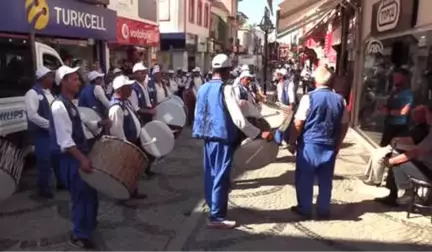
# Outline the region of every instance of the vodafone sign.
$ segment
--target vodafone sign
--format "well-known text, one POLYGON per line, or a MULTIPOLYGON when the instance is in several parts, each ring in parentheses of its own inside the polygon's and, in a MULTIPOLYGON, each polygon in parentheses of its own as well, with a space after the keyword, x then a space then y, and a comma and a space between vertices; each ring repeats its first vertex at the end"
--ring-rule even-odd
POLYGON ((159 45, 159 31, 158 26, 134 20, 121 17, 117 17, 117 43, 125 45, 146 46, 155 46, 155 47, 159 45))

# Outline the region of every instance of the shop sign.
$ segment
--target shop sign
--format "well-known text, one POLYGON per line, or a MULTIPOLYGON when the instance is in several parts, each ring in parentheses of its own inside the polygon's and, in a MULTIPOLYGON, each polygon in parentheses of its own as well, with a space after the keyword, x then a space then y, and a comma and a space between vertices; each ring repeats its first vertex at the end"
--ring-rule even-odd
POLYGON ((372 36, 376 36, 376 35, 389 32, 393 32, 407 30, 415 26, 417 19, 418 4, 418 0, 381 0, 373 5, 372 14, 372 21, 371 32, 372 36))
POLYGON ((104 40, 114 40, 116 37, 115 27, 116 23, 116 12, 105 8, 70 0, 15 0, 9 2, 0 9, 0 31, 6 32, 29 33, 33 32, 37 34, 77 38, 90 38, 104 40))
POLYGON ((383 44, 378 40, 373 39, 371 40, 370 40, 367 46, 366 51, 368 55, 371 55, 382 54, 384 49, 383 44))
POLYGON ((121 17, 117 17, 117 43, 120 44, 142 46, 150 46, 157 47, 159 44, 159 31, 158 26, 134 20, 121 17))

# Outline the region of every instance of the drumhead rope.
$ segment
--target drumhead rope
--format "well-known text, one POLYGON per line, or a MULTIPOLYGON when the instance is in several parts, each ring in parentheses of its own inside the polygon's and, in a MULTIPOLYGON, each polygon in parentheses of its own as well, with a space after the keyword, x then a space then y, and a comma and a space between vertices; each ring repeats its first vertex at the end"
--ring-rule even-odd
POLYGON ((0 191, 0 200, 3 200, 11 196, 15 191, 19 183, 24 165, 24 157, 23 152, 10 142, 5 139, 0 138, 0 185, 2 188, 0 191))

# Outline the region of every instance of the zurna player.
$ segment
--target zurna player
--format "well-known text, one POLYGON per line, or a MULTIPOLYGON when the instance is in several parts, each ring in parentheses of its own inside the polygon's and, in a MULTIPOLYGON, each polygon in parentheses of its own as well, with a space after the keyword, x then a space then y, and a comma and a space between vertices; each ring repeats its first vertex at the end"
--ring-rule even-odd
MULTIPOLYGON (((228 197, 230 181, 230 174, 234 151, 236 146, 239 128, 248 138, 254 139, 260 135, 260 130, 251 124, 245 119, 237 102, 231 85, 224 85, 229 78, 231 69, 229 57, 224 54, 217 54, 212 61, 213 74, 212 79, 204 85, 198 90, 194 124, 193 125, 193 138, 204 139, 204 173, 205 197, 207 204, 210 208, 210 213, 208 226, 212 228, 234 228, 237 222, 227 220, 228 197)), ((271 136, 267 132, 264 136, 271 136)))

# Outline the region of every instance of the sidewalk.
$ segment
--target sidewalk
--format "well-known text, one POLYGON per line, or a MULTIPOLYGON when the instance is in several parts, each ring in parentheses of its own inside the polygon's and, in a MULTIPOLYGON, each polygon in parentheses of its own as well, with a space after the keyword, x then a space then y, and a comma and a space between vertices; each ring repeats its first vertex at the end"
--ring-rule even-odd
MULTIPOLYGON (((432 226, 429 218, 422 217, 407 219, 404 209, 389 209, 373 202, 372 198, 385 194, 385 190, 363 185, 357 177, 362 174, 369 154, 359 145, 351 132, 347 135, 344 147, 339 156, 336 168, 333 193, 333 207, 334 221, 311 221, 299 222, 296 216, 287 209, 295 203, 295 191, 293 187, 294 158, 285 151, 281 151, 278 160, 272 164, 259 170, 247 171, 239 169, 234 171, 235 185, 230 196, 230 217, 236 220, 242 225, 234 230, 210 230, 205 227, 206 215, 202 200, 202 167, 200 142, 190 139, 190 130, 186 129, 180 138, 174 152, 154 169, 162 174, 155 179, 141 181, 140 189, 149 195, 148 199, 142 201, 136 209, 126 208, 117 205, 109 199, 103 198, 100 204, 100 225, 95 235, 95 239, 101 250, 432 250, 432 226)), ((54 200, 43 202, 35 197, 34 177, 34 171, 26 174, 23 181, 29 184, 26 190, 18 194, 0 206, 0 250, 72 250, 67 241, 70 227, 68 194, 64 192, 59 193, 54 200)))

